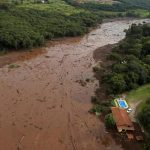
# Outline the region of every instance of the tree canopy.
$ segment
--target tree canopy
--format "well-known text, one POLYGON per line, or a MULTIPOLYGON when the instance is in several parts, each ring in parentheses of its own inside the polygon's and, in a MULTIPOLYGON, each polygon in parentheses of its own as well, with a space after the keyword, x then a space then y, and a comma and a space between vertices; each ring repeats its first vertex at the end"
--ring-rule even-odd
POLYGON ((130 28, 130 29, 126 31, 126 38, 120 42, 118 46, 114 49, 112 53, 110 54, 109 59, 113 60, 114 62, 112 65, 107 68, 105 68, 105 71, 103 75, 103 82, 106 87, 108 93, 112 94, 116 94, 136 88, 139 86, 150 82, 150 67, 149 62, 150 56, 149 58, 150 50, 150 25, 148 24, 140 25, 133 24, 130 28))
POLYGON ((47 4, 39 4, 35 3, 25 4, 19 4, 19 5, 4 3, 0 3, 0 50, 5 49, 13 49, 30 48, 34 46, 38 46, 44 43, 45 39, 49 39, 66 36, 74 36, 81 35, 87 32, 89 27, 96 26, 98 22, 99 24, 102 20, 96 15, 88 11, 77 9, 64 3, 61 1, 57 2, 56 0, 56 2, 52 2, 47 4), (57 5, 59 5, 59 9, 58 7, 57 5))

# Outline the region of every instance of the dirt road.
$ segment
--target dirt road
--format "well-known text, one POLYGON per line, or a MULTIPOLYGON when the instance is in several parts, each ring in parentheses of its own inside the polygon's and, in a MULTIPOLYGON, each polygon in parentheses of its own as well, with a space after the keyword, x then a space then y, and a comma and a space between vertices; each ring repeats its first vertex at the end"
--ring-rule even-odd
POLYGON ((50 42, 44 47, 39 49, 35 49, 30 52, 18 53, 16 52, 0 57, 0 62, 1 66, 0 71, 0 150, 101 150, 109 149, 112 150, 122 150, 121 146, 116 144, 109 134, 105 132, 104 124, 97 118, 89 114, 88 111, 91 107, 90 98, 98 84, 93 77, 92 68, 95 62, 92 57, 93 51, 97 48, 109 44, 113 44, 124 38, 125 34, 123 31, 128 28, 131 23, 136 21, 118 21, 105 23, 87 35, 81 38, 66 38, 50 42), (4 65, 11 62, 14 65, 4 65), (86 79, 90 79, 90 82, 86 82, 86 79))

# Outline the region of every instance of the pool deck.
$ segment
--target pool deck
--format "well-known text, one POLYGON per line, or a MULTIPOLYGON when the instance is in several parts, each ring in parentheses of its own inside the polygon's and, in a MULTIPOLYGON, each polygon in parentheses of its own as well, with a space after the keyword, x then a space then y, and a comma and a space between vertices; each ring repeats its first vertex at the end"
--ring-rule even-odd
POLYGON ((123 109, 127 109, 129 107, 125 99, 119 98, 114 100, 116 107, 119 107, 123 109), (125 106, 121 106, 123 105, 119 102, 123 102, 125 106))

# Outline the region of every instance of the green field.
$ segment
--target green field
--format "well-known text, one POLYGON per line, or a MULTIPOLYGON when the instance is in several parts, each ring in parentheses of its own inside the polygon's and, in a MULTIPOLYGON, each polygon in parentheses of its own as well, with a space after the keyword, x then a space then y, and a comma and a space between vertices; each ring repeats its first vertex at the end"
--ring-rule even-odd
POLYGON ((70 15, 82 12, 86 11, 85 10, 76 8, 70 5, 67 5, 64 1, 60 0, 49 0, 49 3, 47 4, 40 4, 36 3, 38 4, 34 3, 36 4, 29 3, 25 3, 21 5, 16 6, 19 8, 22 8, 27 10, 32 9, 44 11, 50 12, 55 13, 53 12, 58 12, 66 15, 70 15))
POLYGON ((146 100, 147 101, 150 97, 150 84, 142 86, 135 90, 133 90, 127 94, 127 100, 129 104, 132 103, 136 105, 136 103, 140 102, 140 104, 136 107, 136 111, 137 113, 140 112, 143 107, 145 107, 146 100))
POLYGON ((148 99, 149 97, 150 99, 150 84, 142 86, 135 90, 133 90, 127 94, 127 100, 130 101, 144 101, 148 99))

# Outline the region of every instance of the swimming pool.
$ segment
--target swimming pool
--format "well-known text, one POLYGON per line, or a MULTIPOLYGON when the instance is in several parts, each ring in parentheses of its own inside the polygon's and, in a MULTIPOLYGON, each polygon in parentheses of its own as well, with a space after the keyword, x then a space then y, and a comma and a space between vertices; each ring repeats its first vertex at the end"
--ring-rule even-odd
POLYGON ((127 109, 128 107, 128 105, 126 101, 122 99, 118 99, 117 101, 120 108, 127 109))

